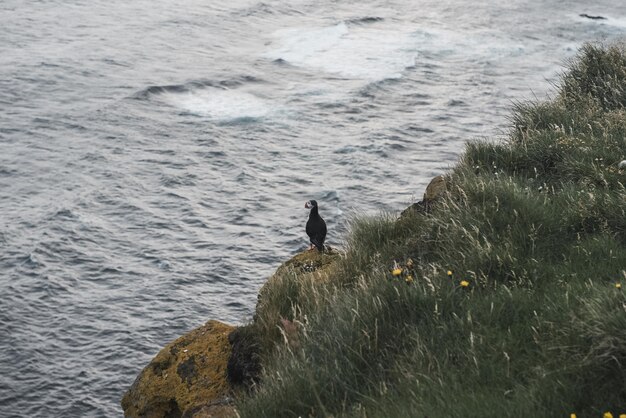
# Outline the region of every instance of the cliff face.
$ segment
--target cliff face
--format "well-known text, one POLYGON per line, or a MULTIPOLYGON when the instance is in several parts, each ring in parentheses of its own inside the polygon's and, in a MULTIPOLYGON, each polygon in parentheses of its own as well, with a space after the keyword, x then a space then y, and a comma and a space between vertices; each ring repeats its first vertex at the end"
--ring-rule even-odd
POLYGON ((226 373, 226 365, 231 353, 231 347, 227 336, 233 331, 234 327, 215 321, 208 321, 206 324, 182 336, 166 346, 157 355, 142 371, 123 398, 121 403, 126 417, 142 417, 151 418, 172 417, 225 417, 234 416, 234 410, 229 399, 230 389, 226 373))

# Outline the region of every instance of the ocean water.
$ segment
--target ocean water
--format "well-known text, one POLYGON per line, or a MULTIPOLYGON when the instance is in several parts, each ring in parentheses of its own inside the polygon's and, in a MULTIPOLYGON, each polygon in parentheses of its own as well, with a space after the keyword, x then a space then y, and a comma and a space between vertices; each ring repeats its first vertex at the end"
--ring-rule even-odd
POLYGON ((339 246, 351 215, 401 210, 420 197, 430 179, 455 163, 467 140, 505 135, 513 102, 547 96, 562 67, 583 42, 616 40, 626 35, 626 3, 611 0, 585 1, 532 0, 518 4, 492 0, 466 2, 461 0, 265 1, 135 0, 3 0, 0 4, 0 417, 121 417, 120 398, 142 368, 167 342, 212 318, 235 324, 250 320, 260 285, 282 261, 306 247, 304 201, 316 199, 329 226, 328 243, 339 246), (581 13, 606 16, 602 21, 580 17, 581 13))

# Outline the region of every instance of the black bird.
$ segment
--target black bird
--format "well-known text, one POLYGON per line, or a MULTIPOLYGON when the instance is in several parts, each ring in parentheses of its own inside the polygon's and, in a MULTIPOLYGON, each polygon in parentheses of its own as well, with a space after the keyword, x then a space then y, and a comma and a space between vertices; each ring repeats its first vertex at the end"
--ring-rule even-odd
POLYGON ((324 250, 324 243, 327 231, 326 223, 318 213, 318 206, 316 200, 311 200, 305 203, 305 208, 310 209, 309 219, 306 224, 306 232, 310 239, 311 245, 310 250, 314 246, 321 252, 324 250))

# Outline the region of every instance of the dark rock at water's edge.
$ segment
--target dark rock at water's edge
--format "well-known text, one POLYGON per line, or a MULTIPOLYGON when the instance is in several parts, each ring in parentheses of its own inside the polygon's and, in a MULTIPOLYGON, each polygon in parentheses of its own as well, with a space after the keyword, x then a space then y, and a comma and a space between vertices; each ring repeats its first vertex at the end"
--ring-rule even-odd
POLYGON ((581 14, 578 16, 594 20, 606 20, 607 18, 602 16, 596 15, 598 16, 589 15, 585 13, 581 14))

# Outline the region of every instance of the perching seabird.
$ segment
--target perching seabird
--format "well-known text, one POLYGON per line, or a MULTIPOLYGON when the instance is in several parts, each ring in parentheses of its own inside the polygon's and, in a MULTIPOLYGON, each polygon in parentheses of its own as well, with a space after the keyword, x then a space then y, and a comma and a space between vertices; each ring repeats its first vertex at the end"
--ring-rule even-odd
POLYGON ((311 200, 305 203, 305 208, 310 209, 309 219, 306 224, 306 232, 310 239, 311 245, 310 250, 314 246, 321 252, 324 250, 324 243, 327 231, 326 223, 321 217, 318 212, 318 206, 316 200, 311 200))

